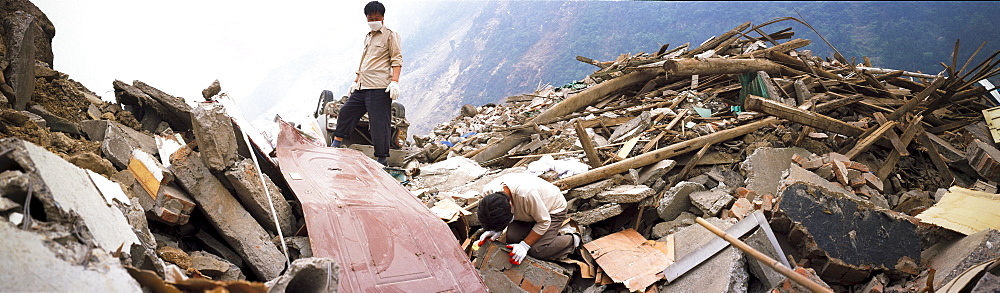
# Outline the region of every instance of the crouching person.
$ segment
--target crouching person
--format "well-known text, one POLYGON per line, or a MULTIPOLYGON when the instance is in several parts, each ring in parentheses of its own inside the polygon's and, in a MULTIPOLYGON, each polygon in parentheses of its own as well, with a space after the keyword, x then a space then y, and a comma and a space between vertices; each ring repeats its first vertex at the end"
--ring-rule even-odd
POLYGON ((506 228, 506 242, 512 251, 510 262, 519 265, 526 255, 545 260, 553 260, 563 258, 572 252, 581 242, 578 234, 566 234, 560 235, 559 230, 567 216, 567 203, 558 187, 536 176, 522 173, 513 173, 500 176, 484 186, 484 197, 481 201, 478 210, 478 217, 485 231, 479 239, 480 247, 487 239, 498 240, 506 228))

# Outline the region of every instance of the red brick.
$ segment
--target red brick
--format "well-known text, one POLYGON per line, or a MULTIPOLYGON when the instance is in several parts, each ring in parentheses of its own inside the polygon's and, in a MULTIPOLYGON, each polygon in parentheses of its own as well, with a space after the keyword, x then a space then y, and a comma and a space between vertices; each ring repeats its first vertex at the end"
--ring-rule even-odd
POLYGON ((761 209, 767 211, 773 211, 774 203, 774 197, 770 194, 765 194, 762 198, 762 204, 761 209))
POLYGON ((870 169, 865 165, 861 163, 853 161, 849 161, 851 162, 844 162, 849 164, 846 166, 851 169, 857 170, 863 172, 870 172, 870 169))
POLYGON ((867 185, 878 190, 881 192, 885 191, 884 190, 884 184, 875 174, 868 172, 870 173, 866 173, 862 174, 862 178, 864 178, 866 182, 867 185))
POLYGON ((741 220, 747 215, 754 211, 754 206, 750 201, 745 198, 740 198, 735 202, 731 208, 728 213, 731 216, 741 220))
POLYGON ((792 157, 792 161, 793 161, 798 164, 801 165, 805 162, 806 162, 806 159, 801 156, 797 154, 793 154, 792 157))
POLYGON ((848 171, 843 161, 833 160, 833 169, 835 177, 843 186, 849 185, 848 171))
POLYGON ((867 181, 865 178, 861 177, 857 177, 855 178, 851 178, 849 183, 851 187, 858 187, 863 186, 865 185, 867 181))
POLYGON ((824 165, 824 160, 821 158, 816 158, 818 159, 809 160, 802 163, 800 165, 804 168, 808 170, 813 170, 819 168, 824 165))
POLYGON ((738 187, 734 192, 734 197, 739 198, 758 198, 758 197, 757 193, 744 187, 738 187))

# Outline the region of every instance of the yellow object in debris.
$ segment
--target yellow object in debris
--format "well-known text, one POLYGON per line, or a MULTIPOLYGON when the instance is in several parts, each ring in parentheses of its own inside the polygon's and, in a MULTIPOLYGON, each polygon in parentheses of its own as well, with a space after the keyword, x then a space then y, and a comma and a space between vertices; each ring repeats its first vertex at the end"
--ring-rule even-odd
POLYGON ((1000 195, 967 189, 956 186, 952 186, 939 202, 915 217, 925 223, 937 225, 966 235, 970 235, 986 229, 1000 229, 1000 195))
POLYGON ((1000 143, 1000 106, 988 109, 982 110, 986 123, 991 133, 995 143, 1000 143))

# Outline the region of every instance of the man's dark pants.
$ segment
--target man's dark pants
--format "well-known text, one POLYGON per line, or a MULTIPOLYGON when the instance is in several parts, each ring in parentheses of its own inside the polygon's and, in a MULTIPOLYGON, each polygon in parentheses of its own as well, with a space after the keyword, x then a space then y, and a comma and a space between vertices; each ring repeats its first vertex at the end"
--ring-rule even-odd
POLYGON ((337 137, 344 138, 348 137, 364 114, 367 113, 369 118, 369 130, 372 141, 374 145, 374 153, 375 157, 389 157, 390 127, 390 122, 391 100, 388 93, 383 89, 365 89, 354 91, 340 110, 337 120, 337 125, 334 134, 337 137))

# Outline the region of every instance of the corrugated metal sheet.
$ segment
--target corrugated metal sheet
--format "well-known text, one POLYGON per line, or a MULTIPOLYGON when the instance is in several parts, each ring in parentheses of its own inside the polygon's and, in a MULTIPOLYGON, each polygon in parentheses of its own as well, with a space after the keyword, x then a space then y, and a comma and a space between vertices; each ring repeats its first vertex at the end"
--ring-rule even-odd
POLYGON ((355 150, 330 148, 313 145, 289 124, 282 122, 277 145, 277 155, 282 174, 301 203, 314 256, 334 258, 340 265, 339 291, 344 292, 486 292, 486 286, 445 223, 438 218, 411 193, 383 170, 379 164, 355 150))

